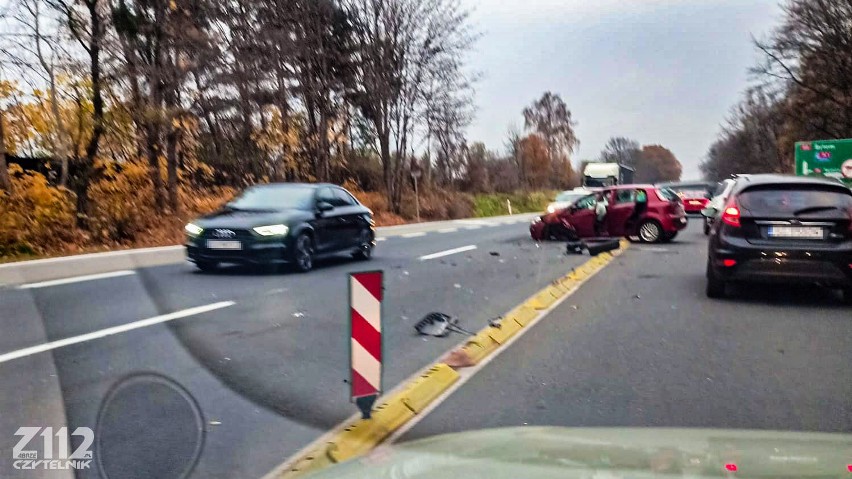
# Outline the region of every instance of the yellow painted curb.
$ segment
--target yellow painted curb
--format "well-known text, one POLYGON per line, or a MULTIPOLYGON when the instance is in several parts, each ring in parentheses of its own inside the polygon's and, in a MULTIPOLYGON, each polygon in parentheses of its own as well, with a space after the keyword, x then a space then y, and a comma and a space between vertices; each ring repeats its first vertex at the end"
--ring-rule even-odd
POLYGON ((418 378, 401 393, 402 401, 413 413, 418 414, 445 390, 459 378, 459 374, 447 364, 441 363, 432 368, 423 375, 418 378))
POLYGON ((324 445, 314 449, 309 452, 287 471, 283 473, 280 477, 298 477, 333 465, 334 463, 326 453, 327 447, 324 445))
POLYGON ((489 336, 497 343, 502 345, 523 327, 517 322, 508 318, 504 318, 501 322, 501 327, 499 328, 491 327, 487 328, 489 332, 489 336))
POLYGON ((552 305, 557 299, 552 293, 549 286, 543 290, 538 293, 530 299, 525 303, 534 309, 538 310, 542 310, 546 309, 552 305))
POLYGON ((486 328, 473 337, 469 339, 462 349, 468 354, 474 363, 478 363, 480 360, 488 355, 499 346, 490 336, 488 333, 488 328, 486 328))
POLYGON ((504 320, 513 320, 522 326, 526 326, 530 322, 538 315, 537 311, 529 307, 524 304, 522 304, 511 311, 507 313, 504 320))
POLYGON ((414 413, 401 401, 398 396, 374 409, 371 419, 360 419, 342 431, 328 443, 327 453, 332 462, 341 462, 364 454, 372 449, 397 428, 413 417, 414 413))
MULTIPOLYGON (((372 412, 372 419, 367 420, 361 419, 348 426, 325 444, 310 450, 297 460, 291 468, 279 475, 280 479, 300 477, 306 474, 367 453, 383 441, 396 430, 423 410, 460 378, 459 374, 447 364, 439 363, 405 387, 402 391, 386 400, 372 412)), ((593 257, 566 275, 558 279, 528 299, 505 315, 500 328, 488 327, 469 339, 462 348, 475 365, 496 350, 558 300, 574 290, 581 282, 602 269, 631 244, 625 240, 621 240, 621 249, 593 257)))

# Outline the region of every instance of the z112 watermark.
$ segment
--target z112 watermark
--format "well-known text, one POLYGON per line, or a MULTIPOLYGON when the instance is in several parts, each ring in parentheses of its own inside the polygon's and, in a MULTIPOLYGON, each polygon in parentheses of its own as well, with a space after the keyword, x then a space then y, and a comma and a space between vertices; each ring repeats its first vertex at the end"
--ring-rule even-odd
POLYGON ((91 464, 92 456, 91 447, 94 441, 94 433, 92 429, 87 427, 77 427, 70 436, 82 436, 83 440, 79 446, 69 455, 69 449, 70 439, 67 427, 61 427, 54 433, 53 427, 19 427, 15 434, 22 437, 13 448, 13 468, 25 470, 45 469, 54 470, 89 469, 91 464), (42 436, 43 450, 39 455, 39 451, 26 449, 37 436, 42 436), (57 447, 54 451, 54 436, 58 439, 57 447))

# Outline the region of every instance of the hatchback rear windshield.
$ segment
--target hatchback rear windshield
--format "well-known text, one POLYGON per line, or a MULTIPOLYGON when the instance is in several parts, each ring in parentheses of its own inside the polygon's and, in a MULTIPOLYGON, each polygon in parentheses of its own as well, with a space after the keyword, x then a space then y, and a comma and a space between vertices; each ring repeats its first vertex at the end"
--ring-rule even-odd
POLYGON ((678 198, 676 193, 670 189, 666 188, 660 188, 656 190, 659 198, 664 201, 672 201, 678 198))
POLYGON ((776 214, 803 214, 824 212, 834 210, 852 212, 852 194, 836 188, 827 188, 816 185, 773 185, 764 187, 755 187, 742 192, 738 197, 739 206, 753 215, 776 214))

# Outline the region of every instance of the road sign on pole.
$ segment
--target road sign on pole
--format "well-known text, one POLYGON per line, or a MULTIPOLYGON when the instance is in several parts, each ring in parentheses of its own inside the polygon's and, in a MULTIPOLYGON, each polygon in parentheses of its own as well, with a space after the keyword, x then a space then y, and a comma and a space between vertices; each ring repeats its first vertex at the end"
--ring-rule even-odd
POLYGON ((839 140, 805 141, 795 143, 795 174, 802 176, 821 176, 832 177, 852 185, 852 139, 841 139, 839 140))
POLYGON ((383 271, 373 271, 370 272, 351 273, 349 281, 350 309, 350 376, 351 398, 358 406, 364 418, 369 418, 373 403, 382 390, 382 369, 383 351, 381 306, 383 297, 383 271))

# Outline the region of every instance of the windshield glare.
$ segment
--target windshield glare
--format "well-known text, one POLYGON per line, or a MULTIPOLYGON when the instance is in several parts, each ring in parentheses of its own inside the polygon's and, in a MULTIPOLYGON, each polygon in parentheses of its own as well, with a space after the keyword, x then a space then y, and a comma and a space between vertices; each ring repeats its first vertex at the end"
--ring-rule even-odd
POLYGON ((309 187, 295 187, 291 186, 283 187, 262 186, 248 189, 228 204, 228 206, 236 209, 255 210, 293 209, 308 210, 313 206, 314 189, 309 187))

